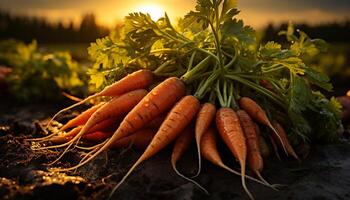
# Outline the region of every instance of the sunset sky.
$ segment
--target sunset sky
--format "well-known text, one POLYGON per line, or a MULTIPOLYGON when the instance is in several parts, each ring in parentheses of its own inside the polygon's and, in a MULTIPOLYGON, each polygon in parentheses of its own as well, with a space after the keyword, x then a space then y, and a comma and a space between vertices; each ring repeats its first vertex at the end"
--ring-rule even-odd
MULTIPOLYGON (((45 17, 51 22, 63 21, 65 24, 72 20, 76 24, 80 22, 82 14, 92 12, 96 14, 99 23, 110 26, 121 20, 124 16, 133 11, 151 11, 155 18, 164 10, 174 19, 185 14, 195 6, 195 0, 0 0, 0 9, 16 14, 45 17)), ((291 20, 297 22, 306 22, 314 24, 327 22, 336 20, 339 21, 346 19, 350 19, 350 0, 257 0, 242 0, 237 2, 241 11, 240 18, 244 19, 246 23, 258 27, 264 26, 270 22, 278 22, 291 20)))

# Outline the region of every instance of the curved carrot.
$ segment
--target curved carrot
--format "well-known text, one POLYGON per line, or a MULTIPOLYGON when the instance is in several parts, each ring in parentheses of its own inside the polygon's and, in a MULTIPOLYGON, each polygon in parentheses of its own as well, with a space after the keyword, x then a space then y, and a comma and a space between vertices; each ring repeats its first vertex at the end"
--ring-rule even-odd
POLYGON ((287 153, 287 151, 285 145, 275 129, 272 125, 265 112, 256 102, 248 97, 242 97, 241 99, 240 97, 239 103, 240 107, 249 114, 250 117, 252 118, 256 121, 270 128, 273 132, 278 138, 281 142, 283 148, 286 153, 287 153))
POLYGON ((68 142, 63 144, 40 148, 40 149, 57 148, 67 146, 65 150, 52 164, 58 161, 69 149, 74 142, 78 142, 81 137, 88 132, 90 128, 91 128, 98 123, 106 119, 113 118, 117 118, 123 115, 131 110, 134 106, 140 102, 143 97, 147 95, 147 91, 143 89, 132 91, 115 98, 105 104, 101 107, 92 115, 79 133, 72 139, 68 142))
POLYGON ((215 116, 216 110, 216 106, 211 103, 204 103, 198 113, 196 121, 195 130, 195 135, 197 148, 198 156, 198 171, 195 177, 198 176, 201 170, 201 157, 200 148, 201 138, 205 131, 207 131, 207 130, 211 124, 215 116))
MULTIPOLYGON (((204 158, 215 165, 216 165, 238 176, 242 176, 241 175, 238 171, 232 169, 223 163, 218 151, 217 146, 216 130, 214 128, 210 127, 203 135, 201 141, 201 153, 204 158)), ((246 178, 255 182, 265 185, 267 185, 265 183, 260 181, 247 175, 245 175, 246 178)), ((267 186, 271 187, 272 186, 268 185, 267 186)))
POLYGON ((172 77, 167 79, 155 87, 128 113, 121 123, 119 127, 112 136, 103 146, 98 148, 93 155, 84 161, 73 167, 65 169, 59 169, 59 171, 66 171, 75 169, 85 164, 91 160, 103 151, 107 149, 115 142, 119 139, 127 136, 145 126, 145 124, 150 122, 156 117, 168 110, 182 97, 184 96, 186 92, 184 83, 179 79, 175 77, 172 77))
POLYGON ((216 114, 216 123, 219 133, 223 140, 237 160, 239 161, 241 168, 241 179, 243 187, 250 199, 254 199, 254 198, 248 189, 245 182, 246 159, 247 155, 247 151, 246 140, 238 117, 236 113, 230 108, 220 108, 216 114))
POLYGON ((127 147, 132 144, 134 146, 138 149, 145 149, 149 144, 156 133, 156 130, 152 129, 142 129, 128 136, 122 138, 114 142, 111 146, 111 148, 123 148, 127 147))
POLYGON ((198 99, 193 96, 189 95, 182 98, 171 110, 164 121, 154 137, 149 145, 141 156, 117 185, 113 189, 109 197, 110 198, 113 194, 133 171, 139 165, 144 161, 148 159, 157 153, 166 146, 173 141, 179 136, 186 126, 188 126, 192 119, 194 118, 198 111, 200 106, 198 99))
POLYGON ((143 89, 149 86, 153 81, 153 74, 151 71, 142 69, 132 73, 126 76, 125 77, 109 86, 105 87, 102 91, 94 94, 88 97, 81 101, 61 110, 54 115, 48 123, 47 126, 48 128, 52 121, 52 120, 62 113, 86 102, 94 98, 102 96, 108 96, 113 97, 121 95, 127 92, 128 92, 139 89, 143 89))
POLYGON ((200 184, 193 180, 185 176, 177 170, 176 164, 180 158, 190 146, 191 143, 194 137, 194 131, 192 127, 190 126, 188 126, 176 140, 174 146, 171 158, 171 164, 173 169, 176 173, 178 175, 188 181, 192 183, 201 189, 207 194, 209 194, 207 190, 200 185, 200 184))
MULTIPOLYGON (((294 157, 294 158, 300 162, 300 160, 299 158, 295 152, 293 148, 289 142, 287 135, 283 127, 278 122, 274 121, 272 123, 277 132, 279 136, 282 140, 284 145, 285 145, 287 151, 287 155, 289 155, 289 154, 294 157)), ((274 139, 278 141, 277 143, 282 149, 282 143, 278 140, 277 139, 273 134, 274 139)))
POLYGON ((239 110, 236 112, 241 124, 246 139, 247 149, 247 154, 248 164, 250 168, 260 179, 261 180, 268 185, 271 185, 262 177, 261 173, 263 169, 264 164, 259 145, 259 136, 257 133, 257 129, 254 123, 248 114, 243 110, 239 110))
POLYGON ((62 131, 63 131, 70 128, 77 126, 84 125, 95 111, 99 109, 101 106, 105 104, 105 102, 102 102, 86 110, 74 118, 69 121, 63 126, 59 129, 62 131))

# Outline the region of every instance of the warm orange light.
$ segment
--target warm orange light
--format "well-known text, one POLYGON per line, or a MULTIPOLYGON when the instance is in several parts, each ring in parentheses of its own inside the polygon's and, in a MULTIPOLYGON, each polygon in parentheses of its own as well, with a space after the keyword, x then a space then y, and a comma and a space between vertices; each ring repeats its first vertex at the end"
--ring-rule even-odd
POLYGON ((162 17, 164 16, 164 10, 161 6, 152 4, 148 4, 146 5, 142 5, 136 8, 135 11, 144 13, 148 13, 151 17, 153 20, 157 20, 162 17))

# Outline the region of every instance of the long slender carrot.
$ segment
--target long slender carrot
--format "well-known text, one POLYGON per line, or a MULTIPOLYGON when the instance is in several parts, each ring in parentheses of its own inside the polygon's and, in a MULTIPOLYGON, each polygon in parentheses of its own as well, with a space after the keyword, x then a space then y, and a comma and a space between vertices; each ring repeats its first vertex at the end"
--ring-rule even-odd
POLYGON ((147 129, 142 129, 128 136, 122 138, 114 142, 111 146, 111 148, 124 148, 130 146, 128 145, 133 145, 135 148, 140 149, 145 149, 149 144, 156 133, 157 131, 153 129, 151 129, 145 128, 147 129))
POLYGON ((61 169, 58 171, 66 171, 75 169, 85 164, 91 160, 103 151, 108 149, 111 145, 119 139, 127 136, 143 127, 155 118, 171 108, 180 98, 184 96, 186 92, 184 83, 179 79, 175 77, 170 77, 155 87, 129 112, 121 123, 119 127, 112 136, 103 146, 96 150, 94 154, 83 162, 82 162, 77 165, 70 168, 65 169, 61 169))
POLYGON ((247 151, 246 140, 238 117, 236 113, 230 108, 220 108, 216 114, 216 123, 219 133, 223 140, 237 160, 239 161, 241 168, 241 179, 243 187, 250 199, 254 199, 254 198, 248 189, 245 182, 246 160, 247 155, 247 151))
POLYGON ((264 138, 261 134, 261 132, 259 127, 254 121, 253 123, 255 127, 255 131, 258 138, 259 147, 261 152, 262 157, 264 158, 268 158, 270 154, 270 150, 264 138))
POLYGON ((271 185, 262 177, 261 173, 264 167, 263 160, 260 149, 259 144, 259 137, 256 130, 257 130, 255 125, 254 123, 248 114, 243 110, 239 110, 236 112, 241 124, 246 139, 247 149, 247 154, 248 164, 251 170, 265 183, 269 185, 271 185))
POLYGON ((54 115, 48 123, 47 127, 49 127, 53 119, 57 117, 58 115, 79 105, 81 105, 90 100, 97 97, 104 96, 109 96, 113 97, 121 95, 127 92, 128 92, 139 89, 143 89, 149 86, 153 81, 153 74, 151 71, 142 69, 132 73, 126 76, 120 80, 105 88, 100 92, 94 94, 88 97, 81 101, 59 111, 59 112, 54 115))
POLYGON ((286 153, 287 153, 287 151, 285 145, 275 129, 272 125, 265 112, 256 102, 248 97, 242 97, 241 99, 240 97, 239 103, 240 107, 247 112, 250 116, 252 118, 256 121, 270 128, 273 132, 278 138, 281 142, 283 148, 286 153))
POLYGON ((117 118, 125 114, 131 110, 134 106, 140 102, 143 97, 147 95, 147 91, 143 89, 138 89, 140 90, 135 90, 122 95, 118 97, 112 99, 112 100, 105 104, 100 108, 90 117, 88 121, 84 126, 82 130, 72 139, 68 142, 60 145, 56 145, 47 147, 39 148, 40 149, 57 148, 67 146, 65 150, 56 160, 51 163, 52 164, 58 161, 70 148, 75 142, 77 143, 83 135, 87 133, 93 126, 102 121, 109 118, 117 118))
MULTIPOLYGON (((214 164, 238 176, 241 176, 240 172, 237 171, 232 169, 223 163, 223 162, 218 151, 217 146, 216 130, 212 127, 210 127, 203 135, 201 141, 201 153, 204 158, 214 164)), ((247 175, 245 175, 246 178, 255 182, 265 185, 267 185, 259 180, 258 180, 247 175)), ((271 187, 272 186, 268 185, 267 186, 271 187)))
POLYGON ((84 125, 88 120, 91 116, 97 110, 103 105, 106 103, 104 102, 102 102, 86 110, 74 118, 69 121, 63 126, 59 129, 62 131, 63 131, 70 128, 77 126, 84 125))
POLYGON ((214 105, 211 103, 204 103, 198 113, 196 121, 195 132, 195 136, 197 148, 198 158, 198 170, 196 175, 195 176, 195 177, 198 176, 201 170, 201 157, 200 148, 201 138, 204 133, 208 129, 212 122, 215 117, 216 109, 215 105, 214 105))
POLYGON ((191 121, 195 116, 200 108, 200 104, 197 98, 193 96, 189 95, 182 98, 171 110, 164 121, 154 137, 149 145, 141 156, 117 185, 113 189, 109 197, 110 199, 113 194, 127 178, 133 171, 133 170, 143 162, 151 157, 157 153, 166 146, 173 141, 179 136, 186 126, 188 126, 191 121))
POLYGON ((176 140, 174 146, 171 158, 171 163, 172 167, 176 174, 188 181, 192 183, 201 189, 207 194, 209 194, 207 190, 200 185, 200 184, 193 180, 187 177, 180 172, 178 170, 176 166, 176 165, 178 161, 185 152, 190 146, 190 145, 194 138, 194 131, 191 125, 189 126, 188 126, 176 140))
MULTIPOLYGON (((282 125, 275 121, 273 121, 272 124, 276 130, 279 136, 282 140, 287 150, 287 155, 289 155, 289 154, 294 157, 294 158, 300 162, 300 160, 296 153, 295 152, 293 148, 289 142, 287 135, 282 125)), ((282 145, 280 141, 278 140, 277 140, 276 136, 272 135, 274 138, 274 139, 278 141, 277 143, 282 149, 282 145)))

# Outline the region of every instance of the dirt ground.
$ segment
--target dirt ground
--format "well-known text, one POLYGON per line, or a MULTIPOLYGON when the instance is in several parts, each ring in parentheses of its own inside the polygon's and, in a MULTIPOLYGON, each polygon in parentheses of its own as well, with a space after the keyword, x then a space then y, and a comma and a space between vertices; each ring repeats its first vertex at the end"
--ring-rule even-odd
MULTIPOLYGON (((39 136, 40 130, 36 122, 51 116, 58 109, 47 104, 28 106, 14 106, 8 103, 2 103, 0 107, 0 199, 42 200, 47 199, 58 199, 62 200, 77 199, 105 199, 114 185, 118 182, 142 152, 130 148, 110 151, 101 155, 91 163, 73 172, 66 174, 48 172, 46 164, 55 159, 59 152, 35 151, 31 150, 31 143, 24 139, 39 136)), ((283 158, 283 162, 273 158, 265 162, 264 176, 271 183, 285 184, 286 186, 279 191, 275 191, 264 186, 248 181, 248 187, 257 199, 311 199, 315 200, 332 199, 350 199, 350 142, 345 138, 340 144, 317 146, 311 149, 309 156, 300 163, 296 161, 283 158)), ((247 199, 240 182, 240 177, 231 174, 207 162, 203 163, 202 174, 195 179, 210 192, 210 196, 204 193, 195 186, 177 176, 170 167, 170 157, 171 149, 168 148, 140 166, 121 187, 114 193, 113 199, 165 199, 169 200, 176 199, 247 199)), ((196 167, 195 149, 191 149, 185 157, 179 162, 179 169, 189 175, 194 174, 196 167)), ((66 155, 55 167, 67 167, 79 162, 78 152, 74 150, 66 155)), ((224 152, 225 161, 231 166, 237 168, 228 152, 224 152)), ((70 118, 69 114, 58 120, 63 120, 70 118)))

